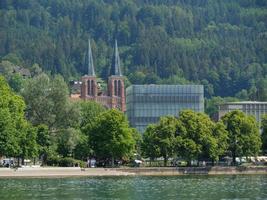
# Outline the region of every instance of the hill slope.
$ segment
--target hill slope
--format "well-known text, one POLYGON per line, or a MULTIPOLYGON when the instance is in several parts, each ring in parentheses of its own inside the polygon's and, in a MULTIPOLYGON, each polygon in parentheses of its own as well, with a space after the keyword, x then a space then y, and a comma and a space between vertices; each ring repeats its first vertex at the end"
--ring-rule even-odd
POLYGON ((81 0, 22 0, 18 1, 6 0, 0 0, 0 59, 9 60, 14 63, 29 67, 36 63, 40 65, 44 70, 62 74, 67 79, 76 78, 85 73, 84 56, 87 46, 87 38, 91 38, 97 74, 106 79, 110 67, 114 38, 118 39, 121 55, 122 64, 124 73, 132 83, 182 83, 191 82, 205 84, 206 97, 215 96, 232 96, 236 95, 245 99, 258 100, 267 100, 266 90, 267 86, 267 0, 233 0, 223 1, 201 0, 92 0, 85 1, 81 0))

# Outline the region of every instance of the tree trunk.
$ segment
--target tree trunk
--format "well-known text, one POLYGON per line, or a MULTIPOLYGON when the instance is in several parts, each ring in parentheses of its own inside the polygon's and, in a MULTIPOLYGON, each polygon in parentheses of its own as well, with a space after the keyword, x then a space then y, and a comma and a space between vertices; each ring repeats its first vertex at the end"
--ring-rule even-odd
POLYGON ((114 157, 112 155, 112 169, 114 166, 114 157))
POLYGON ((42 162, 42 166, 46 165, 47 161, 47 157, 48 157, 46 153, 43 154, 42 162))
POLYGON ((22 165, 26 164, 25 163, 24 161, 24 157, 22 157, 22 165))
POLYGON ((166 156, 164 156, 164 167, 168 166, 167 165, 168 157, 166 156))
POLYGON ((191 167, 191 160, 187 160, 187 166, 190 167, 191 167))
POLYGON ((212 160, 212 166, 216 165, 215 164, 215 162, 213 158, 212 160))
POLYGON ((234 151, 232 156, 233 158, 233 160, 232 160, 234 167, 236 164, 236 155, 234 151))

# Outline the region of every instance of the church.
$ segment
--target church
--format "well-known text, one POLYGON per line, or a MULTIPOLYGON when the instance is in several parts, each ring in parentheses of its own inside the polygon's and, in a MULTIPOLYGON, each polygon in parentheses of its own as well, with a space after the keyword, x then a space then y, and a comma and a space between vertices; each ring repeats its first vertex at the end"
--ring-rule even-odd
POLYGON ((88 74, 83 76, 81 79, 81 87, 80 98, 83 100, 88 100, 97 102, 110 109, 113 108, 118 109, 124 112, 126 111, 125 92, 124 82, 124 78, 121 71, 120 64, 120 60, 118 48, 117 41, 115 41, 114 54, 111 67, 110 74, 108 78, 107 91, 101 91, 101 90, 97 82, 97 78, 95 73, 92 52, 90 42, 88 40, 87 62, 88 68, 88 74))

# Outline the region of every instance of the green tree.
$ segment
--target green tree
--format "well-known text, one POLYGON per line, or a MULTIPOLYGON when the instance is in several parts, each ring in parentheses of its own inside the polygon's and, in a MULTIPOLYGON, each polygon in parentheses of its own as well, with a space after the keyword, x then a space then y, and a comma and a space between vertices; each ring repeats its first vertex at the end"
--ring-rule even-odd
POLYGON ((16 129, 10 113, 8 109, 6 109, 0 108, 0 155, 3 156, 3 155, 8 156, 16 156, 19 150, 18 139, 16 133, 16 129))
POLYGON ((261 136, 262 144, 262 149, 265 154, 267 151, 267 115, 264 115, 262 118, 261 126, 262 130, 261 136))
POLYGON ((150 158, 150 161, 154 160, 155 158, 160 157, 160 149, 158 145, 156 143, 156 125, 154 124, 150 124, 146 129, 146 130, 143 135, 143 141, 141 146, 142 154, 145 158, 146 157, 150 158))
POLYGON ((22 159, 22 163, 24 166, 24 159, 27 158, 34 158, 34 161, 38 153, 37 135, 36 128, 32 127, 32 125, 27 122, 28 123, 24 124, 23 129, 20 130, 20 136, 19 140, 20 152, 19 157, 23 158, 22 159))
POLYGON ((213 129, 213 136, 216 140, 217 144, 215 151, 213 159, 217 161, 219 157, 225 155, 229 145, 228 142, 228 133, 226 129, 226 126, 220 121, 216 123, 214 128, 213 129))
POLYGON ((93 150, 92 150, 90 145, 89 144, 89 135, 90 131, 89 131, 94 125, 96 121, 98 116, 102 113, 106 111, 106 108, 104 107, 100 104, 96 102, 92 101, 83 101, 81 102, 77 102, 76 107, 77 105, 80 109, 80 127, 79 127, 81 131, 80 136, 80 138, 74 150, 74 154, 77 159, 81 159, 84 160, 89 157, 93 155, 93 150))
POLYGON ((222 119, 222 120, 225 125, 228 132, 229 142, 229 147, 228 149, 231 153, 233 160, 233 164, 237 163, 236 162, 236 157, 249 156, 255 156, 259 153, 261 146, 261 141, 259 132, 259 128, 256 121, 253 117, 249 116, 246 116, 243 112, 239 111, 234 111, 227 113, 222 119))
POLYGON ((203 159, 210 159, 213 161, 218 161, 219 157, 225 153, 227 145, 227 134, 224 125, 220 123, 215 124, 208 116, 202 113, 196 113, 190 110, 186 110, 179 113, 179 119, 185 131, 181 131, 177 138, 178 154, 182 157, 184 157, 189 161, 194 158, 198 160, 203 159), (180 155, 179 150, 181 150, 180 155))
POLYGON ((160 150, 160 157, 161 155, 164 159, 164 166, 167 166, 167 162, 169 157, 173 156, 174 152, 175 145, 174 144, 175 139, 176 127, 177 120, 176 118, 171 116, 166 116, 168 117, 162 117, 156 127, 156 143, 158 146, 160 150))
POLYGON ((113 167, 114 165, 114 159, 127 159, 132 156, 135 150, 135 145, 136 141, 134 140, 133 131, 129 126, 128 122, 125 117, 124 114, 117 110, 112 109, 105 112, 98 116, 96 121, 93 126, 94 127, 89 128, 89 141, 92 148, 95 154, 98 159, 110 159, 113 167))
POLYGON ((213 97, 210 99, 205 99, 205 113, 209 115, 211 117, 215 116, 218 112, 219 105, 227 102, 233 102, 238 101, 238 99, 233 97, 227 97, 223 98, 218 96, 217 97, 213 97))
POLYGON ((23 87, 24 82, 25 80, 20 74, 16 73, 17 74, 12 75, 9 80, 9 84, 12 89, 16 92, 20 92, 23 87))
POLYGON ((26 121, 24 114, 25 106, 23 99, 19 96, 13 93, 3 77, 0 76, 0 124, 0 153, 1 155, 17 157, 27 158, 36 156, 37 147, 36 142, 36 132, 30 123, 26 121))
POLYGON ((176 136, 178 127, 178 122, 176 118, 172 116, 165 116, 167 117, 162 117, 158 123, 154 125, 150 125, 146 130, 143 137, 143 143, 142 148, 145 156, 148 157, 153 160, 154 158, 159 157, 163 157, 164 159, 164 166, 168 166, 167 165, 168 158, 172 157, 175 153, 177 142, 176 136))
MULTIPOLYGON (((147 84, 159 83, 170 84, 191 82, 205 84, 206 97, 219 96, 225 97, 236 95, 240 98, 248 98, 258 100, 266 99, 266 95, 262 93, 266 87, 262 80, 266 79, 266 56, 267 52, 266 21, 266 4, 265 0, 212 1, 202 0, 194 1, 170 0, 166 1, 160 0, 141 0, 137 1, 131 0, 117 2, 113 1, 74 1, 68 4, 61 0, 35 2, 31 1, 13 1, 1 0, 1 29, 0 45, 0 56, 3 61, 9 61, 17 65, 26 64, 30 66, 37 62, 43 71, 49 71, 53 74, 60 73, 67 80, 78 78, 79 74, 83 74, 87 71, 83 61, 87 46, 88 33, 93 40, 92 44, 95 63, 98 67, 96 72, 104 79, 108 74, 112 49, 110 45, 112 38, 116 37, 119 41, 123 70, 132 83, 147 84), (247 95, 245 91, 249 91, 247 95)), ((31 69, 32 76, 38 74, 40 70, 31 69)))
POLYGON ((102 105, 96 102, 92 101, 83 101, 78 103, 80 107, 81 116, 81 120, 80 125, 81 129, 85 128, 87 126, 88 129, 88 126, 93 126, 94 122, 95 123, 97 116, 98 116, 106 110, 102 105))
POLYGON ((65 129, 58 134, 57 139, 57 149, 58 153, 64 157, 73 157, 76 155, 73 155, 76 147, 79 143, 81 139, 81 135, 80 130, 79 130, 72 128, 67 128, 69 129, 65 129))
POLYGON ((70 127, 78 126, 79 122, 79 111, 74 104, 69 101, 68 92, 68 88, 62 77, 58 75, 53 78, 51 78, 47 75, 43 73, 27 81, 23 90, 22 94, 24 98, 27 105, 26 113, 29 119, 34 125, 38 125, 43 124, 47 125, 50 131, 55 131, 59 129, 64 129, 70 127))
POLYGON ((0 76, 0 92, 1 90, 0 97, 0 155, 11 156, 17 156, 20 150, 19 143, 19 134, 20 122, 23 122, 24 113, 23 112, 25 105, 21 97, 18 96, 13 93, 5 80, 3 76, 0 76))
POLYGON ((52 144, 52 139, 49 133, 48 127, 46 125, 42 125, 42 124, 37 127, 37 143, 39 146, 39 158, 43 159, 42 160, 42 165, 45 165, 48 157, 50 145, 52 144))

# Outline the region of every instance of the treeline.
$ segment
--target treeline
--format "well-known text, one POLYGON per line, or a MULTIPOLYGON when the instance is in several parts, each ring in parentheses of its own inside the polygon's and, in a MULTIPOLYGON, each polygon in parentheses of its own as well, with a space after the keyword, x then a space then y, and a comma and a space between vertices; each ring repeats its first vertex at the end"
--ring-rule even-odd
POLYGON ((136 151, 136 146, 141 137, 135 130, 129 127, 129 124, 122 112, 115 110, 107 110, 103 107, 95 102, 87 101, 72 102, 69 97, 68 88, 64 80, 61 76, 49 76, 43 72, 31 79, 24 80, 20 95, 14 93, 7 83, 4 77, 0 76, 0 157, 4 156, 18 158, 23 165, 25 159, 40 159, 43 165, 50 165, 71 166, 77 164, 81 164, 90 157, 95 157, 99 160, 103 160, 111 164, 116 160, 121 159, 125 161, 130 160, 136 151))
POLYGON ((31 0, 25 1, 1 0, 0 5, 0 60, 8 60, 14 64, 30 67, 37 63, 44 71, 54 74, 59 73, 67 80, 77 78, 81 75, 86 73, 86 66, 84 66, 84 60, 86 49, 86 42, 89 36, 92 41, 92 45, 97 74, 106 79, 111 64, 112 48, 115 37, 119 42, 123 71, 131 83, 139 84, 146 83, 180 84, 189 83, 200 83, 205 85, 206 97, 218 96, 225 97, 230 96, 245 100, 267 100, 267 56, 267 2, 263 0, 239 0, 221 1, 199 0, 194 1, 176 0, 140 0, 136 1, 130 0, 95 0, 81 1, 49 0, 39 1, 31 0))
POLYGON ((150 158, 152 160, 159 157, 164 157, 164 165, 166 166, 169 158, 178 158, 186 161, 189 165, 192 160, 203 161, 211 161, 213 164, 226 156, 232 157, 232 163, 235 164, 237 157, 248 157, 266 153, 266 139, 267 129, 266 124, 267 116, 263 117, 262 127, 263 131, 261 136, 259 132, 259 126, 254 117, 245 115, 242 111, 233 111, 225 115, 222 120, 216 123, 211 120, 206 114, 192 112, 194 111, 186 110, 179 113, 179 117, 178 118, 170 116, 164 117, 156 124, 150 125, 146 130, 143 137, 142 150, 143 155, 150 158))
POLYGON ((143 137, 134 129, 130 127, 128 121, 123 113, 117 110, 107 110, 99 104, 89 101, 71 101, 68 95, 68 87, 60 75, 53 76, 41 73, 32 78, 24 80, 19 95, 14 93, 7 83, 4 77, 0 76, 0 156, 13 157, 18 158, 23 165, 25 159, 41 160, 43 165, 49 165, 72 166, 76 164, 84 165, 84 161, 94 156, 100 164, 112 166, 117 161, 123 161, 127 163, 134 159, 143 157, 153 159, 163 157, 166 165, 169 158, 185 159, 189 164, 191 160, 208 160, 214 162, 225 156, 231 156, 234 163, 236 157, 253 156, 267 153, 267 116, 263 117, 262 126, 262 134, 259 133, 259 126, 254 118, 239 111, 234 111, 224 116, 222 121, 215 123, 205 114, 186 110, 181 112, 178 118, 169 116, 161 118, 159 123, 148 126, 143 137))

